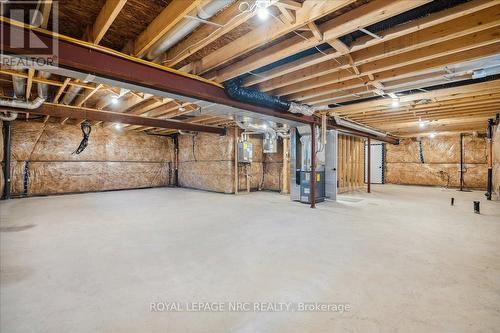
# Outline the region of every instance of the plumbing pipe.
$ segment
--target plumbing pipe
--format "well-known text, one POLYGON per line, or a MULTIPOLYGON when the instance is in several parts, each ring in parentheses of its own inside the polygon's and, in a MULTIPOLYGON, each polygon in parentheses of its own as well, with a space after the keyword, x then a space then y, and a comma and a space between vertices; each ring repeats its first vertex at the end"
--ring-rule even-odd
POLYGON ((200 20, 206 21, 233 2, 232 0, 214 0, 199 7, 197 13, 193 13, 189 16, 194 16, 198 19, 189 18, 189 17, 183 19, 173 27, 171 31, 166 34, 157 42, 153 45, 150 51, 146 55, 147 60, 156 60, 166 51, 183 39, 201 25, 204 23, 200 20))
POLYGON ((371 193, 371 138, 367 138, 367 193, 371 193))
POLYGON ((11 187, 11 121, 5 121, 4 124, 4 170, 3 168, 4 173, 4 177, 5 183, 4 181, 3 197, 5 200, 10 199, 11 195, 10 191, 11 187))

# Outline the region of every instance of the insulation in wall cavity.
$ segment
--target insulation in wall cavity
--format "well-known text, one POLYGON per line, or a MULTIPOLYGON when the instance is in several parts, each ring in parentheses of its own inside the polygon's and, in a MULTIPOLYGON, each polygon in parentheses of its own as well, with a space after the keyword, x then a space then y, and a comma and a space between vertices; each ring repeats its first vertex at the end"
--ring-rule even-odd
POLYGON ((79 126, 48 123, 14 121, 12 125, 12 195, 38 195, 138 188, 168 186, 173 178, 171 164, 174 157, 173 140, 167 137, 153 136, 128 131, 118 132, 112 129, 93 126, 88 147, 79 155, 73 154, 82 139, 82 134, 79 126))
MULTIPOLYGON (((406 139, 401 140, 399 145, 386 145, 386 183, 413 185, 421 185, 459 187, 460 183, 460 135, 454 136, 438 136, 434 138, 406 139), (419 146, 421 142, 424 164, 419 160, 419 146)), ((482 189, 486 188, 487 160, 487 148, 485 139, 471 136, 464 136, 464 160, 465 166, 464 179, 465 187, 477 189, 482 189)))

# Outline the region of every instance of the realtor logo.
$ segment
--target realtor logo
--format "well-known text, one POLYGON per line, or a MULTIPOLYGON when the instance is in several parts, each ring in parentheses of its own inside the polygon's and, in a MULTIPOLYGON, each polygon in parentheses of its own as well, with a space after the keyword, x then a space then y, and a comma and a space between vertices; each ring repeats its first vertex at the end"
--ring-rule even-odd
POLYGON ((54 33, 58 33, 58 2, 49 0, 47 1, 14 1, 0 0, 2 21, 0 34, 1 36, 0 53, 2 66, 6 66, 15 68, 24 67, 40 67, 57 65, 58 53, 58 41, 53 34, 48 34, 40 33, 37 28, 45 29, 49 28, 54 33))

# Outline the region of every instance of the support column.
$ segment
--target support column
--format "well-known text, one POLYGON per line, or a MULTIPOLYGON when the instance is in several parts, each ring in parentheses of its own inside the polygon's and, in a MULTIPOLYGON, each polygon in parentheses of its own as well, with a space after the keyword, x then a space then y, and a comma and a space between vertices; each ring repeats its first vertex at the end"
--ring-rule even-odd
POLYGON ((3 196, 6 201, 11 198, 11 121, 5 121, 4 124, 4 179, 4 183, 3 196))
POLYGON ((315 126, 313 123, 311 126, 311 161, 310 184, 310 196, 311 208, 315 208, 316 200, 316 131, 315 126))
POLYGON ((290 139, 285 137, 282 141, 283 145, 283 157, 282 178, 282 189, 281 193, 284 194, 289 194, 290 192, 290 173, 289 175, 290 167, 290 139))
POLYGON ((367 192, 370 193, 371 193, 371 139, 369 138, 367 138, 367 192))
POLYGON ((234 192, 237 196, 238 193, 239 187, 239 180, 238 159, 238 144, 239 134, 238 127, 235 127, 234 132, 234 183, 234 192))

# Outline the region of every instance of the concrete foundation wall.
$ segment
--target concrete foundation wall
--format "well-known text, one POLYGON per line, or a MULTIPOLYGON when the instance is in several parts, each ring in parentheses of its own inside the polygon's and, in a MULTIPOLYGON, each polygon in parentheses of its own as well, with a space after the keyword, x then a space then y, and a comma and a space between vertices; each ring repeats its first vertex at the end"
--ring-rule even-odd
POLYGON ((173 141, 169 138, 125 131, 121 132, 110 129, 93 126, 87 148, 79 155, 73 154, 82 139, 82 133, 79 126, 37 122, 13 121, 12 126, 12 195, 39 195, 135 188, 169 186, 172 173, 171 166, 174 156, 173 141))
MULTIPOLYGON (((420 157, 419 141, 415 139, 403 139, 399 145, 386 145, 385 167, 386 183, 413 185, 445 186, 454 187, 460 186, 460 136, 456 135, 421 139, 423 162, 420 157)), ((464 159, 465 165, 464 182, 466 188, 486 189, 487 173, 487 150, 486 139, 467 135, 464 139, 464 159)))

